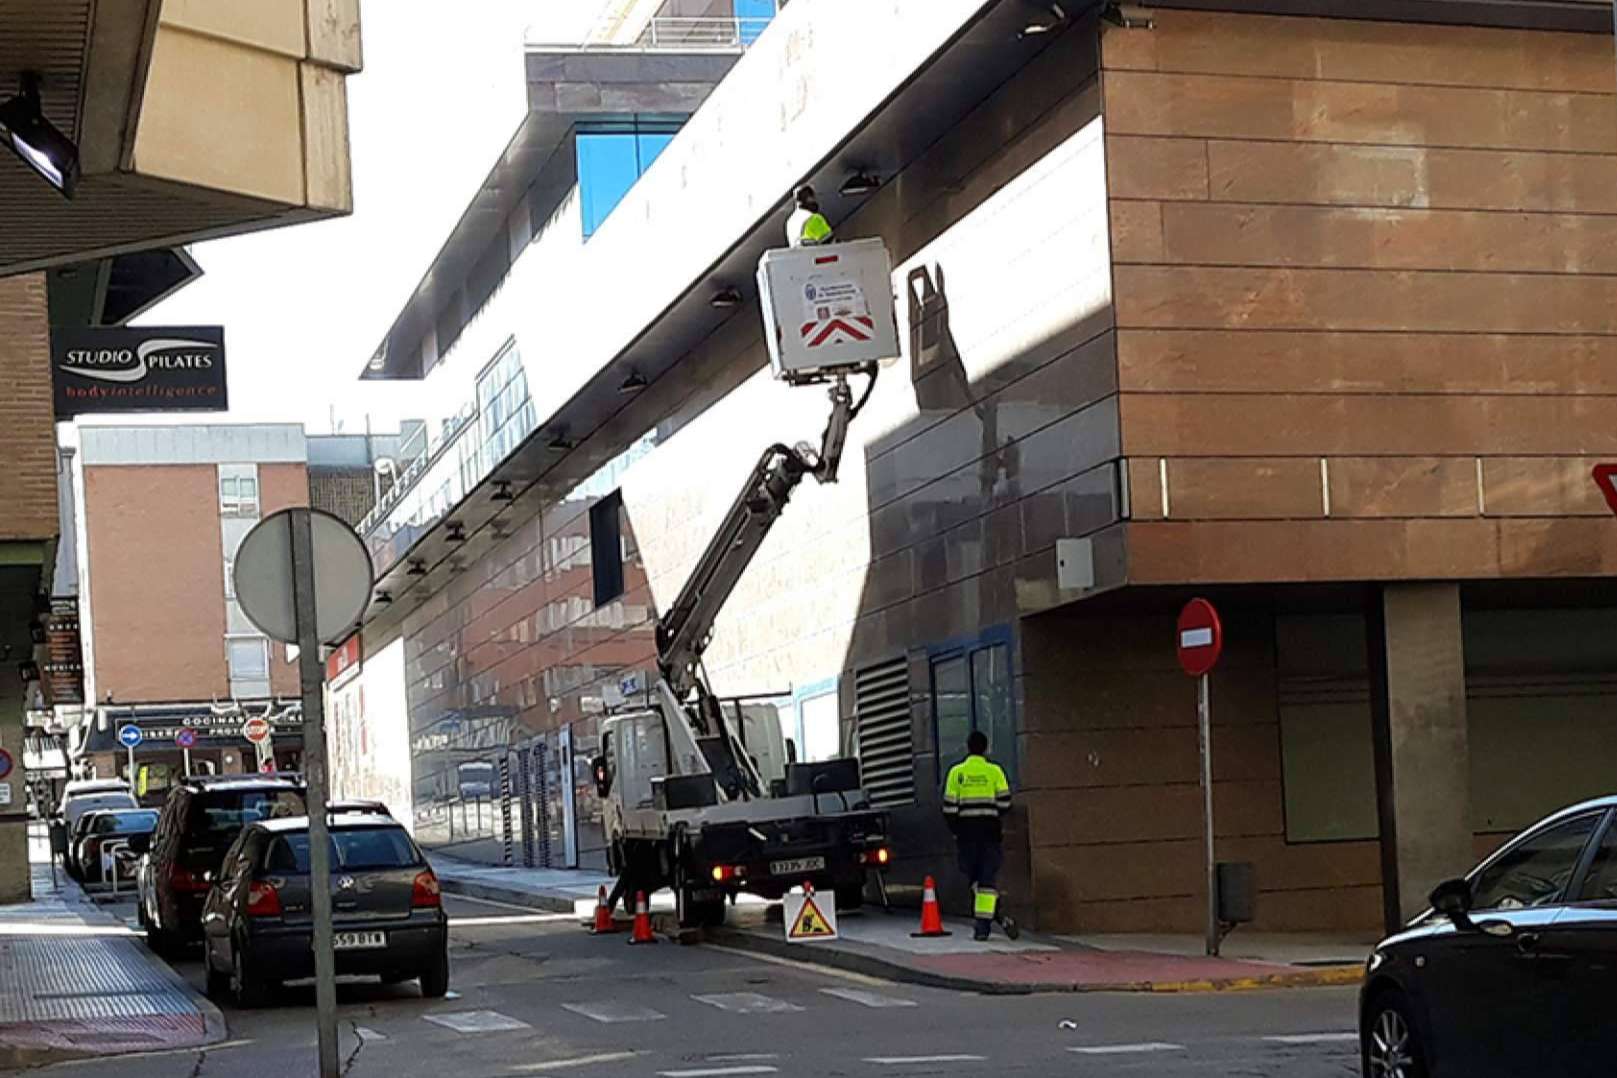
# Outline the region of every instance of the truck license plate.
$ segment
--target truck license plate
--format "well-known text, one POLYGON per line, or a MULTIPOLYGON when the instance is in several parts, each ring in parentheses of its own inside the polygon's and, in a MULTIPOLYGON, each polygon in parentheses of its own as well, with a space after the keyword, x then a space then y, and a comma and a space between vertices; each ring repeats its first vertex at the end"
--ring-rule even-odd
POLYGON ((386 948, 386 936, 384 932, 375 931, 373 932, 344 932, 336 933, 333 938, 333 944, 334 950, 353 950, 386 948))
POLYGON ((772 875, 787 875, 825 870, 827 860, 821 856, 777 861, 771 863, 770 867, 772 875))

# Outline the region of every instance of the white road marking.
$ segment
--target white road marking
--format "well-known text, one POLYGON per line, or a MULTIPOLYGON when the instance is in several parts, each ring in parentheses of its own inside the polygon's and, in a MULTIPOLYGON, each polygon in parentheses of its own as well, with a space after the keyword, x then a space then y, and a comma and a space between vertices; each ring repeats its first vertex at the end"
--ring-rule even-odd
POLYGON ((692 999, 713 1006, 722 1010, 745 1014, 798 1012, 805 1009, 797 1005, 758 993, 742 992, 705 995, 692 995, 692 999))
POLYGON ((387 1039, 385 1035, 375 1030, 365 1027, 355 1027, 355 1032, 359 1040, 363 1042, 368 1042, 383 1041, 387 1039))
POLYGON ((854 988, 827 988, 819 990, 824 994, 854 1002, 870 1008, 902 1008, 919 1006, 915 1001, 854 988))
POLYGON ((866 1057, 863 1062, 880 1065, 910 1065, 979 1062, 987 1061, 983 1056, 965 1054, 948 1054, 942 1055, 903 1057, 866 1057))
POLYGON ((1348 1032, 1339 1032, 1335 1033, 1324 1033, 1266 1036, 1261 1039, 1267 1042, 1288 1045, 1305 1045, 1329 1043, 1356 1043, 1359 1039, 1359 1034, 1348 1032))
POLYGON ((616 1023, 665 1020, 667 1015, 647 1007, 609 1001, 589 1003, 574 1003, 562 1004, 563 1009, 601 1023, 616 1023))
POLYGON ((1130 1054, 1175 1051, 1186 1051, 1184 1045, 1161 1042, 1141 1042, 1143 1043, 1099 1046, 1090 1046, 1070 1047, 1068 1051, 1080 1054, 1094 1055, 1130 1054))
POLYGON ((632 1051, 603 1053, 560 1060, 519 1065, 510 1068, 511 1073, 526 1073, 543 1072, 555 1069, 568 1069, 628 1060, 636 1057, 639 1053, 632 1051))
POLYGON ((519 1030, 532 1028, 528 1023, 493 1011, 484 1010, 443 1014, 423 1015, 425 1020, 463 1034, 519 1030))
POLYGON ((742 1053, 738 1054, 714 1055, 706 1057, 706 1061, 712 1063, 736 1063, 770 1061, 779 1059, 779 1055, 774 1053, 742 1053))
POLYGON ((724 1078, 728 1076, 774 1074, 779 1070, 772 1066, 737 1066, 735 1067, 687 1069, 657 1072, 661 1078, 724 1078))

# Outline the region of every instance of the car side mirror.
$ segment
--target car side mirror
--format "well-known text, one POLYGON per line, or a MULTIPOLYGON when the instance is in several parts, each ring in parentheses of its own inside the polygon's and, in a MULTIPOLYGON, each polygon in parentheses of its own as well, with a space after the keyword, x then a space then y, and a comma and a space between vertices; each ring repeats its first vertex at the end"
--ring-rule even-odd
POLYGON ((127 846, 131 853, 138 855, 143 855, 150 852, 151 844, 151 836, 147 834, 134 834, 127 839, 127 846))
POLYGON ((1458 926, 1464 928, 1470 926, 1469 914, 1473 906, 1474 896, 1469 881, 1459 878, 1443 881, 1432 891, 1429 900, 1434 911, 1449 918, 1458 926))

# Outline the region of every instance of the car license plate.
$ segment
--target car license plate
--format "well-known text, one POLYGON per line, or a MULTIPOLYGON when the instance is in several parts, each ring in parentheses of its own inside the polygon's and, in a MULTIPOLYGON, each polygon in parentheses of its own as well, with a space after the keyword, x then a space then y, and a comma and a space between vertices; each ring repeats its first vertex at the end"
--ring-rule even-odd
POLYGON ((334 934, 333 943, 334 950, 353 950, 386 948, 386 933, 378 931, 373 932, 341 932, 334 934))
POLYGON ((787 875, 824 870, 826 866, 826 859, 821 856, 815 857, 784 860, 772 862, 770 867, 772 875, 787 875))

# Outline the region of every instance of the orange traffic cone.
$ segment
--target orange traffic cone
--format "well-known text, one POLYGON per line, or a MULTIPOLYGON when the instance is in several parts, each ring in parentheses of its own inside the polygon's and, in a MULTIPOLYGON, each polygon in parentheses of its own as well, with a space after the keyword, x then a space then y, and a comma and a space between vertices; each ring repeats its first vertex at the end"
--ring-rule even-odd
POLYGON ((628 941, 631 945, 642 944, 653 944, 657 942, 652 929, 649 907, 649 903, 646 893, 642 891, 637 894, 637 906, 633 924, 632 935, 628 941))
POLYGON ((596 935, 613 933, 617 930, 608 901, 608 893, 606 888, 603 884, 598 891, 598 901, 591 933, 596 935))
POLYGON ((947 937, 952 934, 944 928, 933 877, 926 876, 924 883, 920 930, 910 935, 915 938, 947 937))

